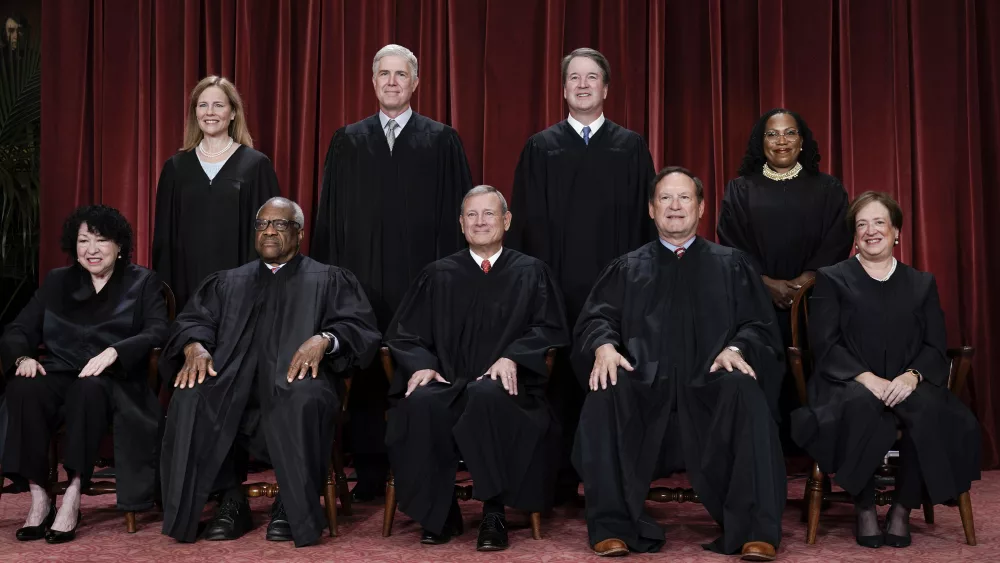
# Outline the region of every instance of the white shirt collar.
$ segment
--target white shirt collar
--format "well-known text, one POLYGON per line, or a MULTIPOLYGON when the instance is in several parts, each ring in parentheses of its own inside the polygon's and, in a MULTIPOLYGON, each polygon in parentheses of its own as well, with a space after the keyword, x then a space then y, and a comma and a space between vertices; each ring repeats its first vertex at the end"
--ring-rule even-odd
POLYGON ((659 240, 663 246, 664 246, 672 252, 676 252, 678 248, 682 247, 687 251, 693 243, 697 236, 693 236, 683 244, 679 246, 667 242, 661 238, 659 240))
MULTIPOLYGON (((501 247, 495 254, 489 257, 489 261, 491 265, 491 267, 495 265, 497 260, 503 251, 503 247, 501 247)), ((470 249, 470 253, 477 264, 481 269, 483 261, 485 260, 470 249)))
POLYGON ((273 268, 277 268, 279 271, 285 264, 286 266, 287 262, 284 264, 271 264, 264 262, 265 266, 272 270, 274 274, 278 272, 273 268))
MULTIPOLYGON (((398 127, 396 130, 397 137, 408 122, 413 113, 412 107, 408 107, 404 112, 397 117, 394 118, 398 127)), ((383 133, 386 133, 387 122, 392 119, 380 110, 379 113, 379 117, 383 133)))
MULTIPOLYGON (((590 128, 590 136, 592 139, 593 136, 600 128, 606 120, 603 113, 595 120, 589 124, 590 128)), ((584 124, 577 120, 572 115, 568 115, 567 121, 576 132, 582 137, 584 124)))

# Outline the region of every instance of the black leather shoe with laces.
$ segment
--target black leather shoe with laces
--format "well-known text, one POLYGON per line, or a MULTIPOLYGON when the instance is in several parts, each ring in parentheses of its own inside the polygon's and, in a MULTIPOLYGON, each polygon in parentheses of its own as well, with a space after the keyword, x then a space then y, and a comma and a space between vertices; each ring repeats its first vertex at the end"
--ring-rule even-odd
POLYGON ((479 532, 477 542, 477 551, 502 551, 509 547, 506 518, 501 514, 497 513, 490 513, 485 515, 479 528, 479 532))
POLYGON ((231 498, 224 498, 221 502, 216 514, 208 524, 203 535, 204 539, 212 541, 236 540, 253 528, 249 503, 245 500, 241 502, 231 498))
POLYGON ((265 539, 269 541, 293 541, 291 528, 283 505, 279 496, 275 500, 271 508, 270 515, 271 519, 267 528, 265 539))

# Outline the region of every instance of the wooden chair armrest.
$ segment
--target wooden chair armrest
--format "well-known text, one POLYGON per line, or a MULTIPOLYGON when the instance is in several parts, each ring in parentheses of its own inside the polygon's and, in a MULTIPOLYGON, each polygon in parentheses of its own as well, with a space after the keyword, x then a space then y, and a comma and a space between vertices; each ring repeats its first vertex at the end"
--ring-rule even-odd
POLYGON ((948 388, 956 395, 960 395, 964 390, 976 348, 969 346, 964 346, 957 348, 947 349, 946 354, 951 363, 948 382, 948 388))
POLYGON ((805 352, 796 347, 792 346, 787 348, 787 357, 790 369, 792 374, 800 404, 807 407, 808 399, 805 377, 804 360, 805 352))

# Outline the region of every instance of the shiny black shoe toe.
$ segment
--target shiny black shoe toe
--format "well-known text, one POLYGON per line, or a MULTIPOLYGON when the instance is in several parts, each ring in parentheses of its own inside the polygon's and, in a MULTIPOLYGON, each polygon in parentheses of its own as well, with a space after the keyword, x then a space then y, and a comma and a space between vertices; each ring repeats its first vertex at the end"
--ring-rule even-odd
POLYGON ((216 514, 208 524, 203 534, 203 539, 211 541, 222 541, 238 539, 249 531, 252 527, 252 520, 248 501, 240 502, 233 499, 224 499, 221 504, 216 514))
POLYGON ((445 532, 441 534, 436 534, 426 529, 423 530, 421 537, 420 543, 427 545, 439 545, 447 543, 452 539, 452 535, 449 529, 446 528, 445 532))
POLYGON ((47 532, 55 520, 56 514, 54 502, 50 507, 50 510, 40 525, 23 527, 18 529, 15 534, 16 539, 20 541, 34 541, 44 539, 47 532))
POLYGON ((292 541, 293 539, 291 527, 286 514, 283 504, 278 497, 272 506, 270 514, 271 518, 266 531, 265 539, 269 541, 292 541))
POLYGON ((74 540, 76 536, 76 531, 82 520, 82 512, 78 512, 77 521, 72 530, 66 531, 59 531, 50 528, 45 535, 45 541, 50 544, 60 544, 70 542, 74 540))
POLYGON ((507 530, 507 524, 504 516, 497 513, 490 513, 485 516, 480 526, 477 542, 477 551, 501 551, 507 549, 509 545, 507 530))

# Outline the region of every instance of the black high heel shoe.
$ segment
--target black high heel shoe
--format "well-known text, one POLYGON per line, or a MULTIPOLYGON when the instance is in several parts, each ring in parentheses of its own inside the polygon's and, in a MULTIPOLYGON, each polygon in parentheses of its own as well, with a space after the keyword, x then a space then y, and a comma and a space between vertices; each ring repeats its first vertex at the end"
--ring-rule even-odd
POLYGON ((40 525, 34 526, 26 526, 18 529, 15 534, 16 539, 20 541, 34 541, 43 539, 54 521, 56 516, 55 504, 51 503, 49 512, 40 525))
POLYGON ((50 544, 57 544, 66 543, 75 540, 76 531, 79 526, 82 519, 82 511, 78 511, 78 516, 77 521, 72 530, 66 531, 59 531, 50 528, 48 532, 45 535, 45 541, 50 544))
POLYGON ((892 518, 893 510, 897 508, 894 504, 890 509, 886 519, 886 526, 884 536, 884 543, 889 546, 896 548, 904 548, 910 546, 912 542, 912 537, 909 531, 909 525, 907 521, 907 534, 904 536, 893 535, 888 532, 892 518))
MULTIPOLYGON (((884 535, 880 533, 876 535, 862 536, 859 535, 860 531, 859 516, 857 514, 854 527, 854 536, 855 534, 857 544, 863 547, 875 549, 884 546, 884 535)), ((877 512, 876 514, 876 527, 881 533, 881 529, 877 527, 877 512)))

